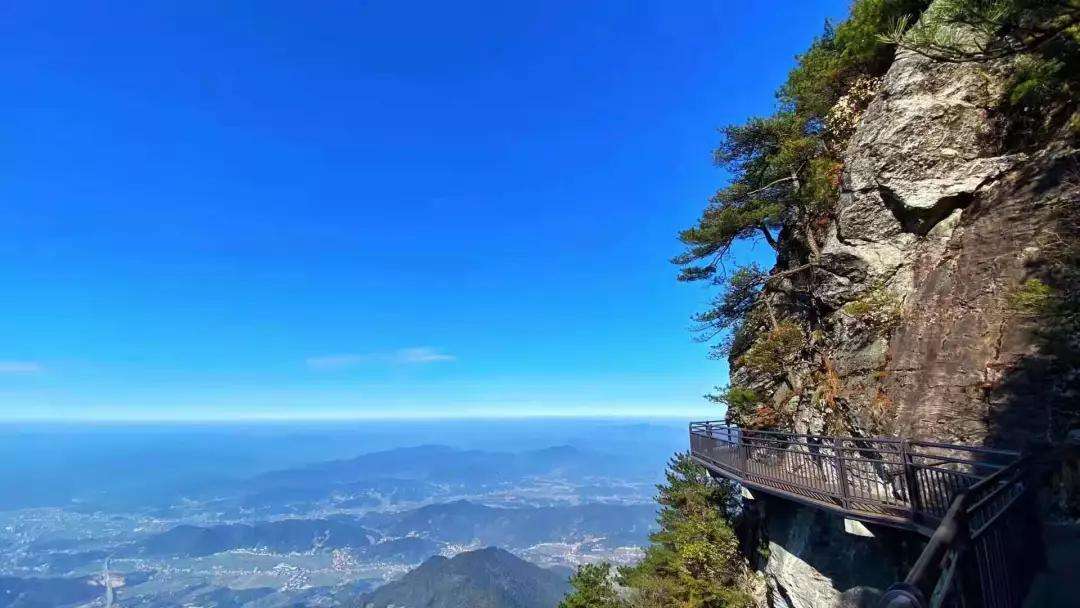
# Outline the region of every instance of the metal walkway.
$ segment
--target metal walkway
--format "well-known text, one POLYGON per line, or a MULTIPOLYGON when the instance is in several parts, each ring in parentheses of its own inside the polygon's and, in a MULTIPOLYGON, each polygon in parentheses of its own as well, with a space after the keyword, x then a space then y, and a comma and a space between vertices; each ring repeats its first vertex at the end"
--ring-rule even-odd
POLYGON ((864 438, 807 435, 777 431, 744 430, 718 422, 695 422, 690 425, 691 457, 714 474, 731 479, 746 487, 834 512, 853 519, 913 530, 932 538, 907 577, 887 592, 881 606, 891 608, 942 606, 1010 608, 1020 605, 1031 579, 1031 558, 1016 549, 1038 532, 1029 511, 1019 508, 1030 494, 1026 480, 1027 462, 1018 452, 894 438, 864 438))

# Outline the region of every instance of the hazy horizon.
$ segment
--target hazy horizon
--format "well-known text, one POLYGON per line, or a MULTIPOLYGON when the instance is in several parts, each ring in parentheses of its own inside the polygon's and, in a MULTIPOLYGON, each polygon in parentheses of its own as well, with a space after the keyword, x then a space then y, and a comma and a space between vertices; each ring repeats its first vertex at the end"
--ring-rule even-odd
POLYGON ((50 422, 0 423, 0 498, 0 504, 35 494, 63 498, 56 506, 71 506, 78 493, 101 491, 99 476, 107 476, 112 492, 128 488, 138 496, 149 485, 168 496, 221 479, 241 479, 262 472, 356 457, 381 451, 439 445, 455 449, 516 453, 564 446, 586 451, 606 453, 634 468, 660 475, 664 460, 686 443, 686 422, 680 419, 543 417, 539 418, 279 421, 149 422, 50 422))
POLYGON ((598 560, 630 563, 638 559, 655 523, 654 485, 662 480, 665 461, 686 444, 684 421, 565 418, 530 418, 369 421, 102 423, 0 423, 0 595, 20 605, 79 607, 101 605, 103 568, 115 579, 116 605, 152 608, 181 605, 219 605, 265 607, 351 605, 348 600, 399 578, 433 556, 449 556, 494 545, 536 565, 564 573, 577 564, 598 560))
POLYGON ((625 421, 697 421, 717 416, 723 412, 714 406, 703 406, 699 409, 682 412, 656 412, 650 409, 639 412, 624 409, 600 412, 577 409, 563 412, 546 409, 532 412, 488 412, 433 414, 418 412, 401 414, 374 412, 343 412, 314 415, 309 412, 301 413, 289 412, 276 415, 260 415, 253 413, 234 414, 224 413, 218 416, 184 417, 145 416, 109 417, 79 417, 75 416, 55 417, 14 417, 0 418, 0 426, 25 424, 60 425, 97 424, 228 424, 232 423, 275 424, 303 424, 362 422, 469 421, 477 422, 490 421, 540 420, 625 421))

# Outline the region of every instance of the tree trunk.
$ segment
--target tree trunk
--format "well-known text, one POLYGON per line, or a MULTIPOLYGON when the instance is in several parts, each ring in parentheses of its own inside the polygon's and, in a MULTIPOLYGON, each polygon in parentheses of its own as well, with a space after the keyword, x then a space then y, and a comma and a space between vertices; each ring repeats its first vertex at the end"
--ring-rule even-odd
POLYGON ((758 226, 759 230, 761 231, 764 236, 766 241, 774 251, 779 251, 779 244, 772 234, 768 227, 763 224, 758 226))

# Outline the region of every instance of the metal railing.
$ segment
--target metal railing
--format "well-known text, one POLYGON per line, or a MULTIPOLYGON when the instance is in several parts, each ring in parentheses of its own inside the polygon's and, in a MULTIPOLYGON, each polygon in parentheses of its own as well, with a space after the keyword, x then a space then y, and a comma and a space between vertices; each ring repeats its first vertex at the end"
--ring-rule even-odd
POLYGON ((866 438, 810 435, 778 431, 744 430, 716 421, 690 423, 691 456, 714 472, 737 481, 750 489, 757 489, 807 504, 835 511, 856 519, 911 529, 930 535, 946 515, 955 497, 962 491, 1006 468, 1019 457, 1018 452, 895 438, 873 437, 866 438))
POLYGON ((1035 561, 1029 552, 1020 550, 1040 535, 1030 507, 1030 459, 1012 451, 884 437, 863 438, 807 435, 780 431, 744 430, 718 422, 697 422, 690 425, 691 456, 713 472, 735 480, 745 486, 840 513, 848 517, 915 530, 931 537, 904 581, 892 586, 881 599, 880 608, 1014 608, 1021 605, 1033 579, 1035 561))
POLYGON ((1029 459, 1023 458, 959 493, 945 516, 904 581, 892 586, 881 599, 880 608, 1014 608, 1021 605, 1033 579, 1038 559, 1026 549, 1040 533, 1030 504, 1029 459))

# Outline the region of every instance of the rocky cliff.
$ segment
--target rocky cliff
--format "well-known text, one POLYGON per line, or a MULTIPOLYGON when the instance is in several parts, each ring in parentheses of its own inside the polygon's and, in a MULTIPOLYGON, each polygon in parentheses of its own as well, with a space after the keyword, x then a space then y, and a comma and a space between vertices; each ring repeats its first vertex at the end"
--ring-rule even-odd
MULTIPOLYGON (((1020 141, 1010 118, 998 109, 1015 60, 949 62, 901 50, 882 78, 868 81, 870 102, 858 110, 855 129, 842 155, 842 182, 833 214, 810 232, 819 251, 809 255, 809 272, 783 274, 806 263, 805 247, 797 242, 782 250, 775 275, 783 282, 764 296, 773 310, 815 328, 809 337, 811 348, 791 364, 782 382, 756 375, 736 352, 731 358, 733 383, 756 387, 798 432, 917 437, 961 443, 1019 446, 1061 439, 1077 421, 1077 333, 1046 300, 1077 292, 1074 257, 1080 228, 1080 163, 1073 129, 1059 124, 1045 137, 1020 141)), ((865 596, 858 586, 883 580, 905 560, 902 538, 891 536, 874 542, 842 534, 836 518, 768 501, 763 514, 768 557, 759 567, 770 586, 769 603, 776 606, 824 606, 865 596)))
MULTIPOLYGON (((1074 396, 1076 367, 1062 367, 1068 356, 1050 364, 1043 331, 1047 321, 1014 304, 1028 286, 1065 281, 1052 270, 1075 246, 1080 188, 1080 166, 1069 130, 1027 149, 1010 146, 1008 119, 994 110, 1009 72, 1009 63, 955 63, 939 61, 901 50, 863 112, 843 157, 842 186, 833 216, 821 232, 820 253, 811 272, 784 279, 785 285, 768 296, 776 309, 793 308, 790 294, 802 292, 815 304, 815 354, 791 366, 787 383, 772 392, 774 408, 790 413, 799 431, 902 435, 969 443, 1015 444, 1059 435, 1075 417, 1069 402, 1074 396)), ((762 384, 732 356, 733 378, 747 385, 762 384)))
POLYGON ((1010 151, 1006 144, 1007 122, 993 111, 1008 66, 937 61, 903 51, 883 79, 881 89, 866 111, 846 153, 842 194, 822 249, 815 296, 834 310, 827 318, 842 398, 848 405, 856 426, 909 437, 926 437, 966 443, 1017 443, 1056 432, 1050 401, 1064 403, 1068 386, 1051 378, 1019 378, 1042 348, 1034 319, 1009 304, 1029 279, 1039 279, 1076 233, 1074 212, 1080 200, 1076 152, 1065 137, 1032 150, 1010 151), (890 299, 897 305, 893 327, 875 328, 859 319, 859 303, 888 307, 890 299))
MULTIPOLYGON (((681 281, 703 281, 718 287, 718 294, 695 319, 703 341, 722 336, 713 353, 729 359, 730 384, 709 397, 726 407, 726 421, 739 427, 855 437, 888 436, 1010 448, 1057 445, 1080 431, 1080 7, 1070 1, 1000 0, 854 0, 848 20, 827 29, 798 60, 779 92, 776 112, 725 128, 713 158, 731 178, 709 201, 697 223, 678 234, 685 250, 674 258, 681 281), (734 244, 750 241, 771 247, 776 256, 772 269, 741 263, 732 254, 734 244)), ((823 606, 873 593, 857 586, 900 577, 922 544, 871 528, 872 541, 838 532, 841 521, 759 496, 748 507, 760 550, 746 554, 769 587, 762 601, 777 606, 823 606)), ((1063 515, 1080 519, 1080 485, 1073 465, 1052 488, 1063 515)))

